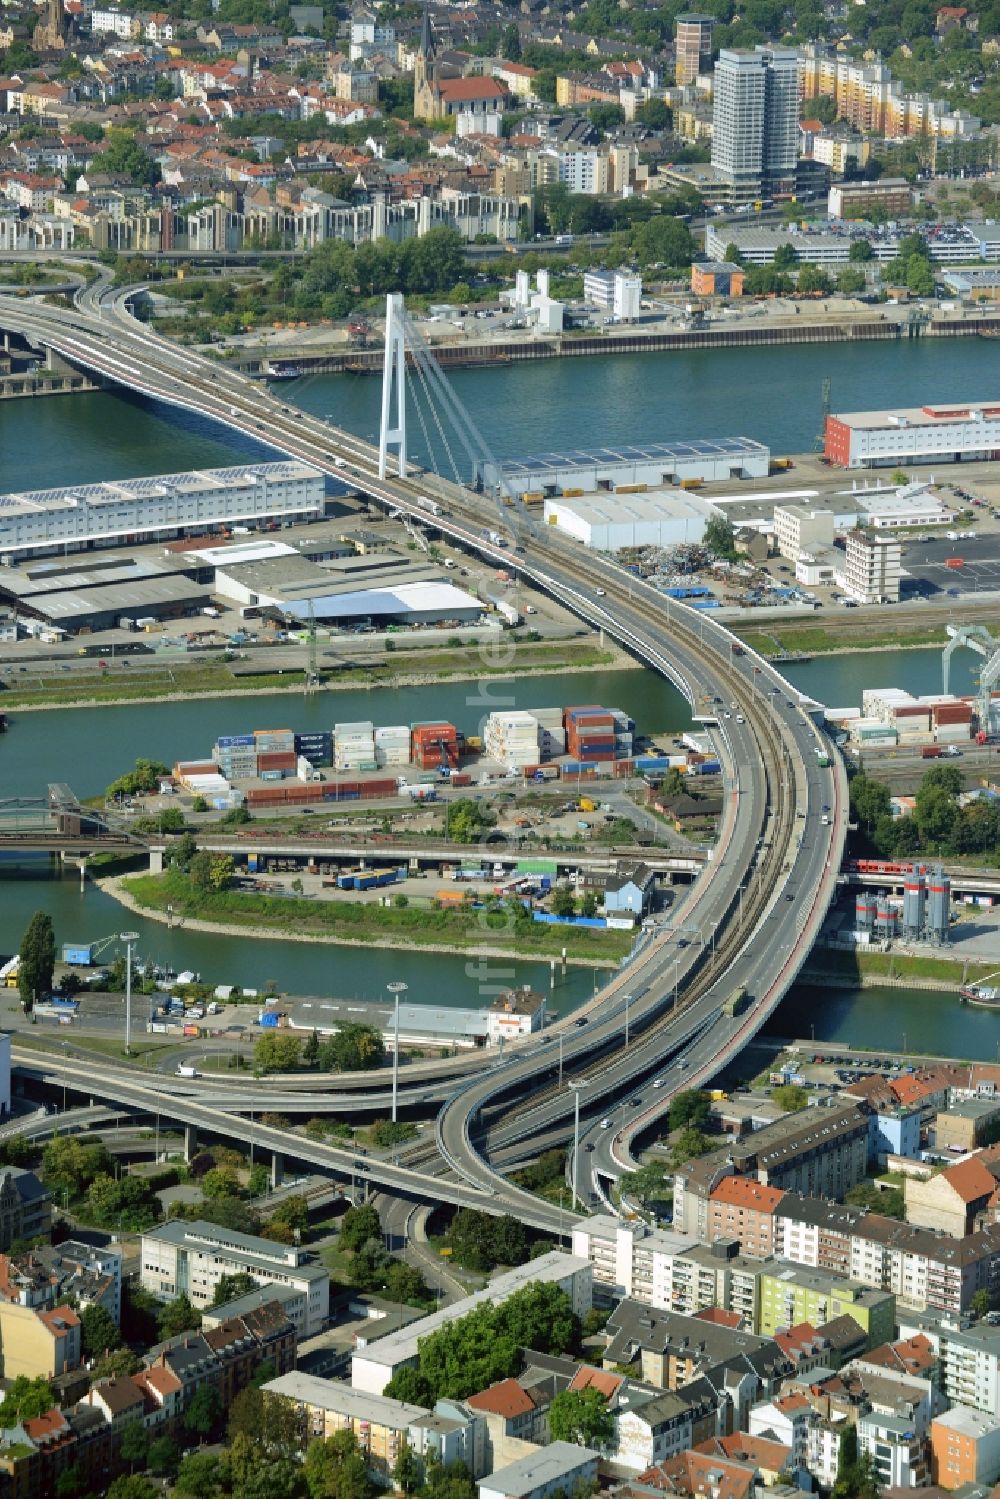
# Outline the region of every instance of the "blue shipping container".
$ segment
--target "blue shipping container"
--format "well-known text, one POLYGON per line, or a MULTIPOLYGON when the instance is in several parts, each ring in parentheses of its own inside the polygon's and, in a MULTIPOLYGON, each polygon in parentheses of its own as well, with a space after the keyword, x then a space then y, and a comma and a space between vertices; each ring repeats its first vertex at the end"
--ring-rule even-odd
POLYGON ((254 737, 251 733, 250 735, 230 736, 219 737, 216 742, 219 749, 242 747, 253 747, 255 743, 254 737))
POLYGON ((258 1018, 258 1023, 261 1028, 277 1028, 279 1021, 279 1015, 277 1011, 262 1011, 258 1018))

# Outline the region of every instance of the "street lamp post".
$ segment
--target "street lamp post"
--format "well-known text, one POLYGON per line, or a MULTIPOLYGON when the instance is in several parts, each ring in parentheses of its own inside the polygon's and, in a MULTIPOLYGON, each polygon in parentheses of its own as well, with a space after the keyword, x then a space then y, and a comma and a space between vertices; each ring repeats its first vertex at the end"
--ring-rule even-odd
POLYGON ((627 1051, 629 1044, 629 1009, 631 998, 631 993, 627 992, 624 996, 625 1009, 624 1016, 625 1020, 624 1029, 624 1047, 627 1051))
POLYGON ((399 1052, 399 1013, 400 995, 408 990, 408 985, 401 981, 392 981, 386 987, 394 999, 394 1028, 391 1119, 394 1124, 397 1120, 398 1082, 399 1052))
POLYGON ((139 939, 138 932, 121 932, 118 939, 126 945, 126 995, 125 1018, 125 1054, 130 1055, 131 1013, 132 965, 132 958, 133 946, 139 939))

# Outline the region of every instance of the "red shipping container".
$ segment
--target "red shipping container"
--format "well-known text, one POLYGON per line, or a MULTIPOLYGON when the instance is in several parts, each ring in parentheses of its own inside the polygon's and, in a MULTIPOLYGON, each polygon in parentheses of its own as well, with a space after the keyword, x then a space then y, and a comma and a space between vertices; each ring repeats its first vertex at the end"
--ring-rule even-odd
POLYGON ((450 778, 450 783, 455 786, 465 787, 472 785, 472 778, 470 773, 453 773, 450 778))
POLYGON ((273 769, 294 770, 297 765, 297 757, 294 751, 288 752, 283 752, 258 753, 257 760, 258 771, 273 769))

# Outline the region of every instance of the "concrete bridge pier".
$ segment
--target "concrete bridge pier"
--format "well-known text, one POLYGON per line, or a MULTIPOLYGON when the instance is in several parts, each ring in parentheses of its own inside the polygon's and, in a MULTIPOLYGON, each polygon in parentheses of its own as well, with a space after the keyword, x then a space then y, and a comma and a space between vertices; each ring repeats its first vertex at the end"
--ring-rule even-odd
POLYGON ((166 850, 165 846, 149 846, 149 874, 162 874, 164 869, 164 858, 166 850))
POLYGON ((85 855, 80 857, 78 865, 80 877, 80 887, 82 893, 85 889, 85 885, 87 864, 87 856, 85 855))
POLYGON ((193 1125, 185 1125, 184 1130, 184 1156, 186 1162, 190 1162, 198 1150, 198 1146, 197 1127, 193 1125))
POLYGON ((271 1186, 272 1190, 276 1190, 282 1183, 284 1178, 284 1156, 279 1152, 276 1151, 272 1153, 271 1164, 271 1186))

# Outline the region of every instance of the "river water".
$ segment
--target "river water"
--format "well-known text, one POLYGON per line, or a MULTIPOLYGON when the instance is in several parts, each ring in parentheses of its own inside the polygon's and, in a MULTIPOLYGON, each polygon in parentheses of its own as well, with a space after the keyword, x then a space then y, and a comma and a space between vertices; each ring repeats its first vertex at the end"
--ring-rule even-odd
MULTIPOLYGON (((831 377, 834 409, 881 407, 889 390, 898 405, 988 397, 995 383, 996 353, 985 339, 906 341, 858 348, 845 345, 673 353, 460 371, 449 378, 499 458, 564 448, 741 434, 767 442, 775 453, 811 450, 819 427, 821 380, 831 377)), ((0 747, 0 796, 38 795, 49 780, 68 780, 80 796, 96 793, 140 754, 169 761, 206 752, 216 735, 270 722, 306 728, 365 717, 386 724, 441 714, 470 732, 492 707, 603 700, 628 710, 644 730, 680 729, 689 721, 683 699, 652 673, 611 672, 488 685, 489 702, 477 702, 473 683, 262 700, 182 703, 19 715, 0 747)), ((238 462, 268 455, 266 447, 193 418, 137 399, 101 394, 0 403, 0 490, 13 491, 238 462)), ((236 939, 173 931, 138 918, 142 952, 220 981, 259 985, 274 977, 287 992, 380 998, 389 979, 404 975, 411 1000, 476 1004, 481 980, 463 958, 236 939)), ((816 996, 803 990, 790 998, 771 1026, 775 1034, 803 1034, 814 1022, 817 1038, 899 1049, 904 1034, 914 1048, 992 1057, 1000 1031, 995 1016, 960 1006, 951 996, 888 991, 816 996)), ((95 889, 55 875, 43 864, 12 866, 0 866, 0 951, 13 951, 31 911, 42 906, 54 915, 59 942, 93 940, 122 926, 122 909, 95 889)), ((940 659, 938 652, 886 652, 814 660, 787 668, 788 677, 819 700, 840 705, 859 702, 863 685, 891 684, 915 691, 939 691, 940 659)), ((368 437, 375 436, 380 383, 372 378, 313 376, 281 386, 283 398, 368 437)), ((555 1008, 569 1008, 592 990, 592 975, 575 969, 556 979, 555 1008)), ((513 981, 548 986, 546 965, 518 964, 513 981)), ((960 691, 971 682, 969 663, 958 658, 952 680, 960 691)))

